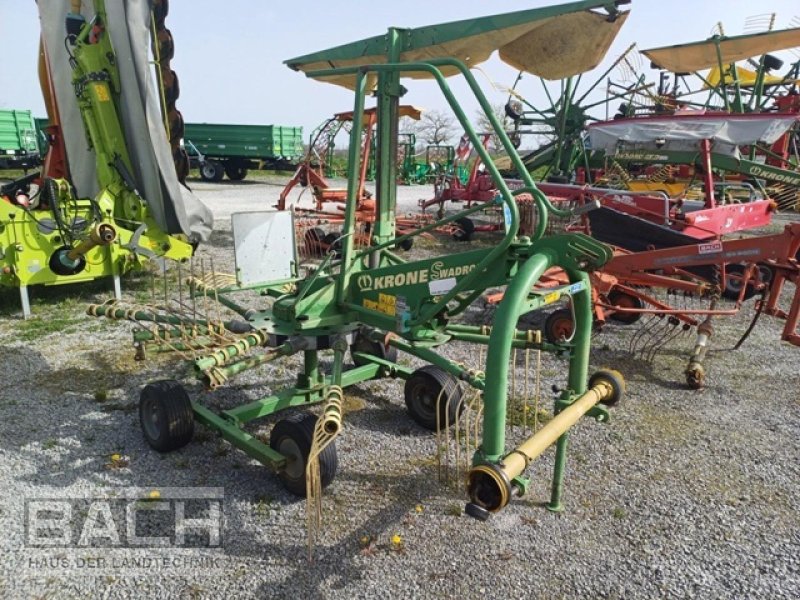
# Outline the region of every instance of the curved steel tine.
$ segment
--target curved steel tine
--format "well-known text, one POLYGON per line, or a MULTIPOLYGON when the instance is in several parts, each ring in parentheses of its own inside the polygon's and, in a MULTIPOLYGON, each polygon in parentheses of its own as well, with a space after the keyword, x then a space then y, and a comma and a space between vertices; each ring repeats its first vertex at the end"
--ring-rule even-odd
POLYGON ((653 351, 661 345, 671 330, 671 323, 669 319, 666 315, 662 315, 662 320, 658 327, 655 328, 651 337, 646 346, 641 349, 640 353, 645 361, 650 362, 654 355, 653 351))
POLYGON ((674 325, 671 318, 667 317, 662 327, 660 327, 657 334, 651 342, 647 349, 643 351, 644 359, 648 362, 652 362, 659 349, 661 349, 666 342, 672 332, 674 325))
POLYGON ((643 336, 650 326, 655 317, 651 315, 648 315, 636 331, 632 336, 629 342, 629 346, 628 350, 631 354, 635 353, 639 338, 643 336))
POLYGON ((652 347, 658 343, 669 324, 668 321, 662 320, 654 327, 653 327, 646 341, 641 344, 638 353, 645 361, 652 347))
POLYGON ((648 325, 648 327, 637 340, 633 352, 635 354, 640 354, 642 350, 648 346, 650 341, 660 328, 662 324, 661 320, 662 316, 660 315, 655 315, 653 320, 648 325))
POLYGON ((674 330, 667 341, 666 340, 665 346, 671 343, 683 335, 685 331, 684 326, 685 324, 681 323, 681 321, 675 317, 676 321, 675 325, 674 330))
POLYGON ((436 413, 436 450, 437 472, 439 481, 447 483, 449 474, 449 450, 450 444, 449 433, 449 419, 445 419, 445 423, 442 425, 440 416, 442 412, 440 409, 440 404, 446 388, 443 387, 436 399, 435 407, 436 413), (441 459, 444 452, 444 461, 441 459))
POLYGON ((647 362, 652 362, 657 354, 680 333, 680 327, 679 329, 680 321, 675 317, 671 315, 668 319, 668 327, 659 343, 653 347, 647 358, 647 362))

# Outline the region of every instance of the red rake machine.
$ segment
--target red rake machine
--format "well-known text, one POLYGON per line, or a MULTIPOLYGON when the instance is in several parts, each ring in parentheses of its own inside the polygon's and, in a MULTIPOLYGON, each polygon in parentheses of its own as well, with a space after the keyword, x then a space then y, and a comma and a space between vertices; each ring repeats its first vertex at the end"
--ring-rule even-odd
MULTIPOLYGON (((292 209, 297 229, 297 239, 302 240, 301 253, 307 256, 320 256, 330 252, 341 253, 343 228, 345 219, 344 209, 347 198, 347 188, 334 188, 326 177, 329 167, 334 138, 343 129, 349 130, 353 122, 353 110, 337 114, 320 126, 313 136, 307 154, 293 176, 281 192, 277 206, 278 210, 292 209), (301 197, 294 198, 294 202, 290 202, 290 193, 299 184, 312 190, 313 206, 300 206, 301 197)), ((356 247, 369 246, 370 231, 376 220, 376 202, 371 192, 365 188, 370 165, 374 162, 373 149, 378 110, 373 107, 364 110, 361 120, 360 154, 356 214, 357 231, 354 240, 356 247)), ((413 216, 397 216, 396 226, 398 237, 432 220, 413 216)), ((422 110, 413 106, 403 105, 398 108, 399 117, 419 120, 422 110)), ((411 240, 407 239, 399 244, 400 249, 407 250, 411 249, 411 240)))
MULTIPOLYGON (((712 318, 737 315, 744 301, 760 293, 753 320, 735 347, 739 348, 751 333, 761 315, 766 314, 785 320, 781 340, 800 347, 800 223, 792 223, 779 234, 733 240, 718 241, 633 253, 617 249, 612 259, 601 269, 591 274, 595 330, 603 327, 609 319, 631 325, 646 316, 630 340, 630 351, 650 362, 662 348, 680 336, 696 333, 696 341, 685 372, 687 385, 694 389, 703 388, 706 378, 705 357, 713 331, 712 318), (721 281, 727 277, 731 289, 739 290, 731 308, 720 307, 721 281), (688 270, 700 267, 708 268, 711 276, 705 279, 688 270), (795 284, 795 291, 790 300, 784 297, 787 283, 795 284), (699 307, 696 300, 707 299, 707 307, 699 307), (657 288, 666 292, 666 300, 657 293, 657 288)), ((569 305, 549 313, 543 328, 543 335, 553 343, 568 341, 574 332, 574 315, 569 305)), ((541 278, 536 289, 537 294, 553 288, 555 296, 568 280, 562 269, 550 269, 541 278)), ((502 300, 502 293, 485 297, 490 305, 502 300)))

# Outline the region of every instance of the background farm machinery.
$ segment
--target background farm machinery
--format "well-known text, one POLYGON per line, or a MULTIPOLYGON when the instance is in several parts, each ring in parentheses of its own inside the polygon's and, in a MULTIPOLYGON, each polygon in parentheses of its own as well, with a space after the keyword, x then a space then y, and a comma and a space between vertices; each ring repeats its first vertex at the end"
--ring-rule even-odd
MULTIPOLYGON (((594 306, 594 329, 601 329, 608 319, 625 324, 633 324, 645 317, 630 341, 630 351, 651 362, 659 351, 681 335, 697 334, 696 341, 685 372, 687 385, 696 389, 704 386, 706 374, 704 359, 713 331, 713 318, 738 315, 743 302, 759 294, 754 319, 736 346, 742 345, 762 313, 786 320, 780 339, 800 347, 800 224, 786 225, 782 233, 770 235, 636 252, 616 250, 613 257, 602 267, 590 274, 594 306), (736 303, 732 306, 724 306, 719 301, 723 294, 736 303), (785 295, 787 282, 794 285, 794 293, 785 295)), ((573 315, 570 305, 548 313, 542 329, 545 339, 554 342, 570 338, 573 332, 573 315)), ((555 268, 545 272, 535 290, 540 293, 565 285, 568 279, 562 270, 555 268)), ((504 295, 497 293, 485 297, 490 304, 498 303, 504 295)))
MULTIPOLYGON (((777 73, 784 65, 784 61, 772 53, 789 49, 800 60, 797 50, 800 46, 800 28, 775 30, 775 14, 765 22, 748 23, 748 29, 765 25, 764 31, 735 36, 726 36, 720 22, 717 26, 717 32, 710 39, 664 47, 641 50, 642 54, 652 67, 660 71, 657 83, 630 88, 619 110, 620 116, 627 117, 641 115, 670 114, 683 109, 738 113, 793 112, 787 108, 796 101, 798 79, 800 79, 800 61, 796 60, 787 67, 783 75, 777 73)), ((634 60, 627 63, 629 75, 640 83, 645 82, 640 67, 634 60)), ((610 89, 623 90, 625 86, 609 81, 610 89)))
MULTIPOLYGON (((791 48, 799 58, 796 48, 800 45, 800 29, 773 30, 775 20, 773 14, 765 32, 729 37, 720 32, 709 40, 641 51, 654 67, 662 69, 657 84, 631 86, 615 117, 629 123, 634 119, 643 118, 645 123, 662 118, 674 118, 676 124, 684 120, 718 117, 724 115, 747 122, 743 116, 771 115, 777 119, 786 119, 800 110, 800 95, 798 91, 798 61, 793 62, 782 76, 774 73, 783 66, 783 61, 769 53, 791 48)), ((705 153, 711 152, 711 166, 717 172, 725 173, 723 180, 735 192, 737 184, 755 185, 781 209, 790 210, 798 207, 798 166, 800 158, 797 136, 797 120, 767 138, 742 142, 737 156, 716 149, 704 149, 693 156, 663 147, 664 152, 638 152, 629 146, 626 152, 608 152, 609 148, 599 148, 591 141, 588 163, 594 165, 602 163, 612 176, 622 176, 622 185, 633 190, 664 190, 672 197, 685 193, 688 186, 708 174, 705 153)), ((614 126, 610 123, 590 125, 589 130, 614 126)), ((622 91, 626 86, 609 82, 611 88, 622 91)), ((644 82, 644 76, 636 74, 638 83, 644 82)), ((587 174, 587 181, 594 181, 593 174, 587 174)), ((628 62, 631 72, 636 69, 628 62)))
POLYGON ((444 144, 427 144, 421 152, 417 153, 417 141, 416 134, 411 132, 398 134, 398 171, 399 182, 407 185, 427 183, 445 174, 458 177, 463 183, 466 179, 466 168, 459 159, 459 148, 444 144), (417 160, 418 156, 424 157, 422 161, 417 160))
MULTIPOLYGON (((763 187, 756 188, 739 180, 718 180, 714 173, 768 173, 789 183, 800 178, 795 172, 748 161, 739 157, 741 146, 766 139, 769 143, 785 134, 798 121, 795 115, 684 115, 667 117, 626 119, 592 124, 588 129, 591 145, 605 154, 624 175, 620 177, 618 187, 633 188, 633 191, 605 192, 599 187, 552 183, 542 184, 544 192, 559 197, 574 195, 582 190, 593 193, 602 205, 602 209, 588 214, 594 237, 629 250, 681 245, 696 239, 711 239, 743 230, 768 226, 777 207, 775 202, 766 195, 763 187), (644 161, 663 163, 673 158, 678 162, 701 165, 703 174, 701 198, 669 197, 669 182, 662 185, 648 178, 643 186, 635 185, 639 180, 621 170, 617 158, 635 156, 644 161)), ((433 198, 422 203, 423 209, 437 204, 442 215, 446 201, 484 202, 497 192, 494 185, 483 169, 482 162, 475 160, 466 186, 454 181, 436 190, 433 198)), ((536 218, 528 196, 518 197, 523 213, 523 232, 531 231, 529 221, 536 218)), ((473 230, 491 230, 501 228, 502 222, 496 222, 473 230)), ((609 183, 608 171, 604 182, 609 183)))
MULTIPOLYGON (((600 184, 636 191, 660 191, 673 198, 688 199, 687 207, 691 207, 692 196, 702 198, 702 208, 713 209, 719 204, 750 204, 749 212, 756 210, 758 201, 771 201, 775 208, 793 209, 797 203, 800 173, 786 156, 778 161, 769 149, 790 139, 800 121, 797 113, 762 113, 746 114, 708 113, 682 113, 677 115, 629 118, 593 124, 588 128, 589 139, 595 152, 603 157, 605 168, 593 171, 600 184), (756 160, 748 155, 760 152, 761 160, 756 160), (699 188, 693 195, 689 189, 693 186, 699 188)), ((735 217, 728 227, 738 228, 735 217)), ((715 223, 707 223, 712 229, 715 223)))
MULTIPOLYGON (((312 141, 306 156, 280 194, 277 206, 278 210, 290 210, 295 214, 296 236, 304 241, 299 251, 302 257, 319 256, 330 251, 341 253, 342 243, 342 231, 345 221, 344 207, 347 199, 348 188, 333 188, 325 175, 327 161, 321 160, 321 148, 331 148, 335 136, 345 124, 352 135, 353 115, 352 111, 336 114, 328 123, 333 127, 322 127, 319 131, 316 144, 312 141), (311 190, 312 206, 301 205, 302 193, 290 202, 289 194, 299 184, 311 190)), ((360 122, 359 166, 357 173, 358 202, 355 214, 357 232, 353 233, 356 247, 368 246, 370 242, 370 231, 378 217, 376 200, 366 186, 370 169, 374 170, 375 158, 377 113, 375 108, 366 108, 360 122)), ((400 235, 420 224, 423 220, 415 216, 404 217, 396 216, 395 225, 400 235)), ((422 111, 412 106, 399 106, 398 113, 400 118, 418 120, 422 111)), ((412 238, 406 238, 399 247, 406 250, 411 248, 412 238)))
POLYGON ((190 166, 198 168, 200 177, 205 181, 218 182, 226 175, 230 181, 240 181, 246 178, 249 169, 292 170, 297 167, 297 162, 303 155, 303 142, 302 127, 291 127, 275 125, 259 125, 186 123, 184 127, 184 145, 190 160, 190 166))
MULTIPOLYGON (((326 202, 344 202, 345 190, 332 188, 328 180, 341 175, 335 163, 336 138, 343 132, 349 135, 353 125, 353 115, 350 110, 332 115, 312 132, 307 150, 293 176, 284 188, 280 196, 278 207, 281 211, 286 208, 288 196, 292 189, 299 184, 303 187, 310 187, 315 200, 317 209, 322 210, 322 205, 326 202)), ((374 118, 361 119, 365 128, 361 135, 359 146, 365 159, 361 169, 364 181, 373 180, 375 176, 374 137, 374 118)), ((419 120, 419 110, 408 106, 406 117, 419 120)))
MULTIPOLYGON (((90 20, 80 14, 80 3, 73 2, 73 12, 67 12, 67 5, 41 7, 43 30, 40 63, 40 77, 48 114, 49 149, 42 172, 4 186, 0 203, 0 283, 19 288, 24 316, 29 316, 28 285, 77 283, 111 275, 119 297, 119 275, 156 256, 183 261, 192 255, 192 243, 198 243, 210 231, 210 215, 193 197, 181 191, 175 164, 185 164, 180 154, 174 155, 178 163, 174 164, 162 119, 172 119, 176 95, 166 90, 162 98, 170 97, 172 107, 141 104, 150 82, 137 80, 129 62, 118 58, 110 38, 129 40, 130 31, 123 15, 108 15, 104 1, 97 0, 90 20), (62 60, 72 68, 68 73, 60 69, 62 60), (122 103, 127 105, 123 118, 122 103)), ((157 4, 152 14, 140 6, 145 29, 138 32, 138 48, 146 55, 152 25, 155 52, 164 51, 164 67, 171 56, 171 39, 163 24, 167 3, 157 4)), ((181 123, 178 112, 175 127, 181 123)))
POLYGON ((41 155, 39 141, 39 130, 30 110, 0 109, 0 169, 22 169, 27 170, 37 167, 41 162, 41 155))
MULTIPOLYGON (((282 211, 288 208, 289 193, 298 185, 311 188, 314 204, 313 209, 319 212, 326 211, 326 203, 344 204, 347 197, 347 188, 332 188, 327 178, 330 174, 335 137, 343 130, 351 132, 354 125, 354 115, 352 111, 335 114, 312 134, 312 139, 304 159, 280 194, 277 208, 282 211)), ((362 130, 359 134, 360 165, 358 173, 359 190, 358 196, 362 205, 370 199, 372 195, 365 187, 367 180, 374 179, 375 161, 375 128, 377 120, 376 110, 370 107, 359 120, 362 130)), ((416 120, 420 118, 421 110, 412 106, 404 106, 400 108, 400 117, 416 120)), ((299 198, 294 202, 299 207, 299 198)))
POLYGON ((582 77, 562 79, 558 90, 541 81, 549 106, 537 107, 519 93, 520 76, 510 91, 506 112, 515 124, 514 136, 533 135, 543 141, 539 148, 524 157, 526 167, 540 179, 560 183, 604 185, 637 191, 663 191, 671 197, 708 194, 707 189, 696 193, 687 189, 693 185, 708 186, 704 180, 713 170, 721 197, 738 195, 738 202, 751 185, 785 211, 798 206, 798 148, 796 123, 768 142, 760 140, 740 144, 740 155, 732 156, 717 149, 683 148, 683 154, 673 147, 637 148, 623 136, 624 148, 598 147, 590 132, 618 128, 638 122, 642 128, 658 119, 676 118, 673 124, 678 128, 688 120, 710 117, 769 114, 773 116, 796 114, 800 104, 798 92, 798 61, 793 62, 782 76, 776 73, 784 64, 772 52, 800 47, 800 28, 774 31, 775 15, 767 22, 754 24, 769 29, 760 33, 729 37, 721 31, 709 40, 636 52, 632 45, 584 91, 580 85, 582 77), (648 82, 641 66, 642 57, 661 70, 657 83, 648 82), (605 104, 607 121, 610 117, 609 107, 619 101, 619 112, 605 124, 591 111, 605 104), (607 77, 606 99, 591 100, 591 95, 607 77), (712 152, 711 170, 707 168, 705 153, 712 152), (746 60, 747 67, 736 64, 746 60))
MULTIPOLYGON (((256 401, 217 413, 190 399, 182 386, 174 381, 154 382, 141 392, 140 415, 146 440, 158 451, 172 450, 189 442, 195 418, 253 457, 277 469, 288 490, 308 498, 312 529, 319 510, 319 489, 332 480, 337 468, 334 439, 343 426, 342 389, 379 376, 405 379, 405 398, 411 417, 427 429, 456 429, 459 415, 471 415, 476 444, 468 477, 469 514, 484 519, 529 488, 523 470, 550 444, 557 444, 550 509, 560 510, 569 427, 585 414, 605 421, 609 416, 602 404, 618 402, 625 386, 617 373, 605 370, 588 379, 588 358, 591 322, 591 294, 587 273, 611 259, 611 248, 577 232, 545 237, 548 215, 575 216, 582 211, 562 211, 551 204, 525 173, 521 189, 512 192, 500 176, 444 78, 463 75, 511 159, 522 169, 521 161, 468 68, 500 49, 501 57, 534 72, 541 59, 529 49, 546 41, 547 24, 559 17, 574 21, 574 27, 560 33, 575 38, 575 52, 580 52, 587 35, 593 45, 607 45, 623 14, 606 2, 575 3, 411 30, 390 29, 387 34, 286 62, 313 78, 345 86, 355 92, 341 248, 308 265, 277 248, 300 247, 291 210, 233 216, 236 248, 237 277, 195 276, 191 303, 214 301, 237 315, 232 318, 212 318, 213 310, 186 312, 187 300, 131 309, 113 303, 91 307, 92 315, 138 321, 142 326, 136 335, 140 349, 164 347, 190 355, 199 378, 211 389, 240 372, 288 355, 302 354, 303 367, 294 386, 256 401), (397 236, 396 211, 396 152, 401 76, 434 78, 499 190, 490 202, 504 206, 507 230, 493 247, 406 261, 392 251, 396 245, 485 208, 479 204, 397 236), (506 449, 509 362, 515 349, 564 352, 570 362, 566 386, 556 400, 556 417, 509 453, 506 449), (562 267, 569 279, 557 292, 570 297, 575 316, 575 335, 554 344, 541 339, 539 332, 517 330, 519 316, 552 301, 552 294, 531 294, 532 285, 552 266, 562 267), (368 232, 369 245, 357 247, 357 213, 363 200, 360 176, 366 162, 363 133, 373 117, 377 138, 375 220, 368 232), (453 321, 492 286, 508 287, 491 326, 461 324, 453 321), (321 403, 320 416, 299 412, 277 422, 267 445, 246 431, 245 424, 292 407, 306 407, 321 403), (487 348, 485 369, 463 365, 447 359, 442 350, 452 340, 487 348), (519 214, 514 197, 527 192, 539 211, 537 226, 530 236, 519 236, 519 214), (269 301, 247 309, 231 296, 249 289, 256 289, 269 301), (414 370, 394 361, 398 349, 429 364, 414 370), (365 110, 365 98, 374 92, 376 109, 365 110), (344 366, 348 346, 355 366, 344 366), (474 390, 468 402, 462 385, 474 390)), ((569 53, 559 56, 562 69, 579 62, 569 53)))
MULTIPOLYGON (((587 214, 593 237, 632 251, 689 244, 696 240, 711 240, 740 231, 769 225, 777 206, 758 180, 755 185, 743 182, 738 174, 769 176, 784 183, 797 194, 800 175, 795 171, 748 160, 740 156, 747 148, 760 142, 771 144, 788 134, 799 120, 796 114, 769 114, 735 115, 713 113, 701 115, 691 114, 644 118, 634 118, 594 123, 588 127, 588 139, 597 152, 601 153, 618 168, 616 188, 633 188, 633 190, 605 190, 598 186, 545 183, 540 186, 544 192, 562 200, 574 199, 581 194, 589 194, 601 204, 601 209, 587 214), (694 170, 693 164, 702 173, 700 194, 693 198, 680 194, 674 198, 670 196, 672 179, 636 179, 619 166, 618 158, 662 165, 684 163, 679 169, 694 170)), ((441 213, 447 199, 482 201, 496 193, 492 181, 477 169, 481 163, 475 162, 468 186, 456 185, 422 204, 423 208, 439 203, 441 213)), ((530 231, 536 219, 527 195, 517 198, 522 214, 522 231, 530 231)), ((605 184, 611 186, 610 169, 605 172, 605 184)), ((512 186, 521 184, 508 180, 512 186)), ((586 172, 579 168, 578 176, 586 172)))

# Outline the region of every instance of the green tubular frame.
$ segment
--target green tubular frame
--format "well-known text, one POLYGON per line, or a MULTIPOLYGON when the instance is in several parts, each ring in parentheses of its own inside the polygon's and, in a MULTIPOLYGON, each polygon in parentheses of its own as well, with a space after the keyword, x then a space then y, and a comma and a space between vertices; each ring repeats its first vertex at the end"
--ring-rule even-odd
MULTIPOLYGON (((511 192, 487 152, 437 66, 450 66, 458 69, 467 81, 473 93, 492 124, 504 148, 509 154, 515 167, 524 172, 523 164, 513 145, 494 114, 489 103, 471 72, 459 61, 452 59, 438 59, 425 63, 409 63, 373 65, 361 67, 316 71, 308 73, 308 77, 321 77, 346 74, 356 74, 353 131, 359 131, 365 104, 367 75, 371 70, 379 73, 390 72, 399 80, 400 72, 416 71, 429 73, 435 78, 444 96, 497 185, 504 207, 510 217, 504 238, 479 262, 474 270, 460 281, 434 305, 422 312, 410 324, 411 328, 430 322, 439 313, 447 310, 447 304, 464 290, 469 289, 484 273, 486 269, 507 253, 518 232, 519 224, 519 213, 514 197, 524 193, 531 194, 537 206, 539 217, 532 241, 542 239, 546 230, 548 210, 557 216, 569 216, 571 212, 555 208, 536 186, 528 172, 523 173, 524 186, 511 192)), ((345 303, 345 298, 355 262, 352 236, 347 236, 343 245, 342 260, 342 271, 337 286, 337 298, 340 305, 345 303)), ((348 183, 348 200, 345 212, 345 231, 350 231, 354 228, 357 185, 356 169, 351 168, 348 183)), ((380 199, 379 207, 381 217, 386 210, 393 214, 395 208, 392 195, 390 203, 380 199)), ((475 207, 471 210, 461 212, 444 221, 437 221, 431 228, 459 218, 481 209, 475 207)), ((379 153, 383 156, 391 156, 387 140, 379 135, 379 153)), ((351 138, 349 158, 359 164, 358 147, 351 138)), ((379 101, 378 122, 387 116, 383 111, 387 110, 391 122, 391 107, 385 107, 379 101)), ((468 303, 461 301, 448 314, 456 314, 464 309, 468 303)), ((394 176, 395 165, 390 162, 388 171, 394 176)), ((390 243, 378 237, 379 246, 390 243)), ((392 226, 390 235, 394 239, 392 226)))
MULTIPOLYGON (((514 196, 523 193, 532 194, 540 216, 531 241, 541 240, 546 229, 548 212, 563 217, 570 212, 556 209, 536 186, 473 76, 462 62, 452 59, 435 59, 428 63, 382 64, 356 68, 325 70, 307 73, 309 77, 356 74, 354 115, 362 115, 365 105, 367 73, 376 71, 384 85, 398 86, 400 72, 421 71, 432 75, 496 184, 504 206, 510 216, 505 235, 495 248, 482 258, 473 271, 461 280, 433 306, 424 310, 412 321, 411 326, 427 324, 446 309, 447 303, 472 286, 491 267, 508 254, 518 232, 519 215, 514 196), (508 188, 458 103, 438 66, 455 67, 464 76, 517 170, 523 177, 524 187, 513 192, 508 188)), ((485 382, 470 376, 461 369, 436 353, 399 340, 391 340, 393 345, 445 370, 484 391, 484 426, 482 443, 474 458, 475 462, 498 463, 505 454, 505 435, 508 382, 508 363, 512 347, 517 346, 516 322, 527 306, 531 289, 545 271, 552 266, 563 266, 572 284, 580 284, 572 296, 576 324, 570 350, 568 389, 562 396, 559 406, 563 406, 587 390, 591 327, 591 288, 587 274, 568 265, 560 264, 560 257, 556 253, 542 252, 524 260, 512 280, 498 309, 488 341, 487 375, 485 382)), ((564 434, 557 443, 550 509, 560 510, 569 434, 564 434)), ((352 270, 363 253, 354 256, 352 238, 348 235, 343 251, 343 273, 337 290, 339 304, 345 304, 352 270)), ((345 215, 345 231, 351 230, 355 221, 356 179, 352 175, 348 183, 348 203, 345 215)), ((378 93, 378 122, 394 121, 385 94, 378 93)), ((379 193, 380 224, 387 210, 394 211, 394 196, 385 202, 379 193)), ((383 127, 379 139, 379 157, 390 151, 383 127)), ((378 236, 378 245, 364 252, 376 253, 390 243, 378 236)), ((350 160, 358 161, 357 145, 351 140, 350 160)), ((468 302, 460 302, 450 313, 460 312, 468 302)), ((468 212, 457 213, 451 220, 459 218, 468 212)), ((359 130, 360 123, 354 123, 353 131, 359 130)))

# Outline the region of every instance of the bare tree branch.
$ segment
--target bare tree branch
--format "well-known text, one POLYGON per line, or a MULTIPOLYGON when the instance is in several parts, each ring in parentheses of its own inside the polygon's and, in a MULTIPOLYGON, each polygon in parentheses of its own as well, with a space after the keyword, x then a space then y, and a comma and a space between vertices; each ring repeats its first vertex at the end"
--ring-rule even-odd
MULTIPOLYGON (((479 108, 476 112, 476 131, 479 133, 491 133, 490 144, 490 148, 496 153, 505 152, 500 142, 499 137, 492 126, 488 116, 479 108)), ((506 114, 504 104, 491 104, 492 112, 506 132, 513 130, 513 122, 506 114)))
POLYGON ((421 119, 417 125, 417 134, 420 139, 430 145, 436 145, 443 144, 451 140, 456 134, 456 130, 454 118, 448 114, 437 110, 423 112, 421 119))

